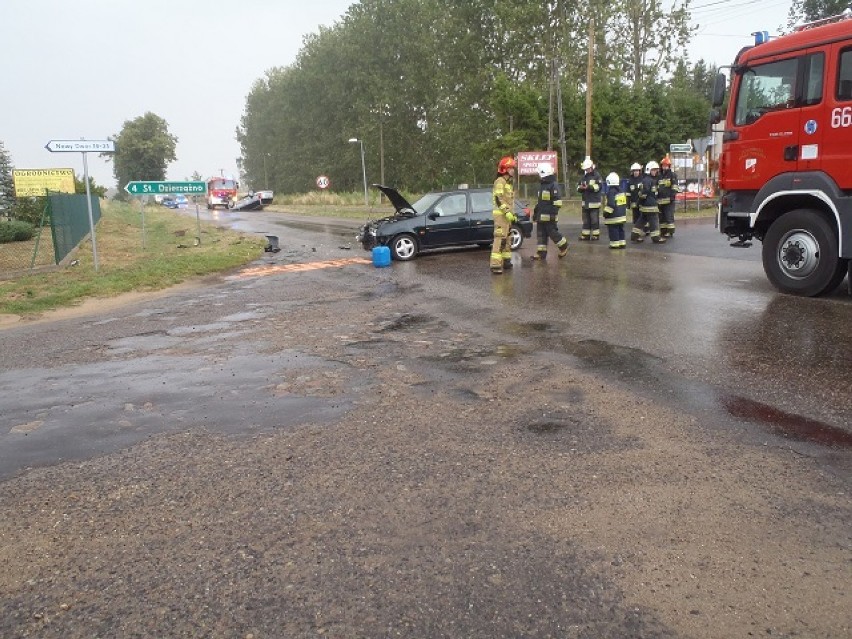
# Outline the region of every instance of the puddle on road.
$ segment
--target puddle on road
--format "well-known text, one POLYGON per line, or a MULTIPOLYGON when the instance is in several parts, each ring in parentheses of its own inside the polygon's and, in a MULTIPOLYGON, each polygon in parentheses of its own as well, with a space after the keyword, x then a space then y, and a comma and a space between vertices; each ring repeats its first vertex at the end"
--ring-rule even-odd
POLYGON ((386 332, 402 330, 425 325, 431 323, 436 323, 445 325, 445 322, 437 322, 436 318, 428 315, 423 315, 404 313, 390 320, 379 322, 379 324, 374 330, 374 332, 386 332))
POLYGON ((773 435, 796 441, 834 448, 852 449, 852 433, 835 426, 799 415, 788 413, 772 406, 720 391, 711 385, 688 379, 665 370, 662 359, 638 349, 614 345, 600 340, 588 340, 572 341, 564 337, 560 342, 562 350, 576 359, 583 367, 623 381, 635 388, 645 396, 652 396, 663 401, 676 403, 678 407, 694 412, 711 412, 753 424, 773 435))
POLYGON ((642 378, 646 380, 650 376, 656 377, 662 358, 650 354, 641 350, 629 347, 619 346, 600 340, 588 340, 572 341, 564 337, 558 342, 564 352, 578 359, 583 366, 593 368, 609 374, 615 374, 621 378, 636 379, 642 378))
POLYGON ((528 337, 540 335, 543 333, 554 333, 562 330, 553 324, 548 322, 538 322, 522 323, 512 322, 507 325, 508 330, 511 334, 523 337, 528 337))
POLYGON ((852 433, 830 425, 798 415, 785 412, 763 403, 732 395, 722 395, 719 402, 731 416, 754 423, 767 426, 770 431, 778 435, 801 441, 814 443, 835 448, 852 448, 852 433))

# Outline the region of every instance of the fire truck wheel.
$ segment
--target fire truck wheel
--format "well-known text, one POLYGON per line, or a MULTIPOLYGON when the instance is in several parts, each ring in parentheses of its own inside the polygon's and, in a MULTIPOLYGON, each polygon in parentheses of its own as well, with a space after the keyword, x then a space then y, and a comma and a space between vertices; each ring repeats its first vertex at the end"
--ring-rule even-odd
POLYGON ((804 296, 816 296, 832 292, 842 282, 846 269, 846 261, 839 258, 838 240, 834 229, 819 211, 808 209, 797 209, 783 215, 771 225, 763 241, 762 255, 764 268, 771 283, 782 292, 804 296))

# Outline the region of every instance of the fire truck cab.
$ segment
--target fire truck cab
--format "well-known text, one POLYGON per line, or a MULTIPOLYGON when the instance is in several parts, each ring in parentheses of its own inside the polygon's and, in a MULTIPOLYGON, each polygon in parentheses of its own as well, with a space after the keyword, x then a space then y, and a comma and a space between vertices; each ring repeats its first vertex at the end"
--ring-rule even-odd
POLYGON ((239 184, 230 176, 218 176, 207 179, 207 209, 213 209, 217 206, 223 206, 229 209, 237 199, 237 191, 239 184))
MULTIPOLYGON (((751 238, 761 239, 763 265, 769 281, 782 292, 807 296, 826 294, 835 290, 847 273, 852 255, 852 14, 848 10, 842 15, 800 27, 791 34, 769 39, 766 32, 757 32, 755 45, 741 49, 730 69, 730 94, 719 160, 719 180, 722 191, 718 211, 719 229, 730 238, 738 240, 732 246, 750 246, 751 238)), ((712 102, 716 110, 723 105, 727 80, 725 74, 718 74, 712 102)), ((722 121, 718 109, 711 113, 712 124, 722 121)))

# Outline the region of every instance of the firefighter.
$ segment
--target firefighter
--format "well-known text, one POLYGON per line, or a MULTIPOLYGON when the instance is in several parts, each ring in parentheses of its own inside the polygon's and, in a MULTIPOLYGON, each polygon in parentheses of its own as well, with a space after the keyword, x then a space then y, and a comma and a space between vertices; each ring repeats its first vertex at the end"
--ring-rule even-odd
POLYGON ((648 225, 650 237, 654 243, 665 243, 666 239, 660 236, 659 223, 659 210, 657 202, 657 184, 659 169, 659 164, 652 160, 647 163, 645 168, 646 174, 641 181, 639 192, 639 217, 631 232, 631 242, 642 242, 644 238, 644 225, 648 225))
POLYGON ((490 269, 493 274, 502 274, 504 270, 512 268, 510 238, 509 233, 511 226, 518 219, 514 214, 513 178, 515 171, 515 162, 513 156, 505 156, 499 161, 497 169, 497 177, 493 186, 493 207, 494 229, 493 242, 490 257, 490 269))
POLYGON ((536 222, 537 240, 536 252, 532 259, 537 260, 545 260, 547 255, 548 239, 552 240, 556 246, 559 258, 564 257, 568 251, 568 240, 558 231, 557 220, 559 209, 562 205, 562 199, 560 187, 556 180, 555 169, 549 162, 538 165, 538 171, 541 181, 538 193, 538 200, 534 210, 534 221, 536 222))
POLYGON ((600 239, 600 227, 599 216, 601 205, 603 180, 591 159, 588 157, 580 164, 584 174, 577 188, 582 195, 582 228, 579 240, 584 241, 596 241, 600 239))
POLYGON ((621 192, 620 183, 620 177, 615 172, 611 172, 606 178, 607 185, 603 215, 609 238, 609 249, 626 249, 626 244, 624 226, 627 220, 626 213, 628 200, 626 194, 621 192))
POLYGON ((657 196, 660 213, 660 233, 662 237, 672 237, 675 230, 675 226, 674 215, 676 207, 676 195, 679 191, 677 176, 671 169, 671 161, 668 157, 664 157, 660 162, 661 168, 658 181, 658 192, 657 196))
POLYGON ((627 192, 629 205, 632 216, 632 224, 636 226, 639 215, 639 202, 638 198, 639 194, 639 189, 642 179, 642 165, 638 163, 633 163, 630 167, 630 175, 628 179, 628 183, 627 192))

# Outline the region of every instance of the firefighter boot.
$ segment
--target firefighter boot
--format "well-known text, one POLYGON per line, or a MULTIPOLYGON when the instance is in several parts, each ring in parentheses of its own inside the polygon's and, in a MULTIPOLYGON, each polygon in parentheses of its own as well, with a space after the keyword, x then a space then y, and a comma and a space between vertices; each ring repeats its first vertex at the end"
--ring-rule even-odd
POLYGON ((503 262, 503 268, 504 270, 508 270, 513 268, 513 264, 511 260, 512 259, 505 259, 504 257, 503 262))
POLYGON ((564 244, 560 245, 557 245, 558 251, 558 258, 562 258, 566 256, 568 252, 568 243, 567 239, 563 239, 564 244))
POLYGON ((532 260, 539 261, 545 261, 547 256, 547 251, 537 251, 531 258, 532 260))

